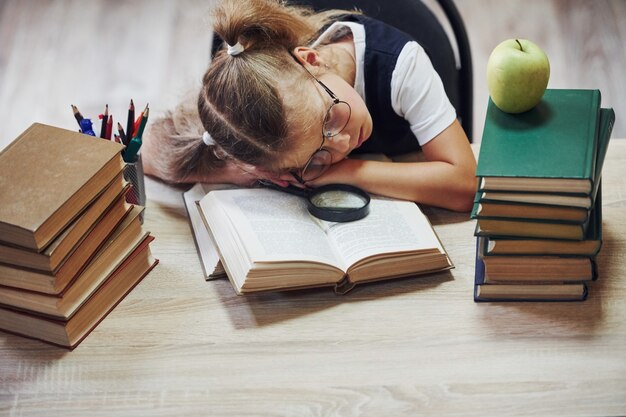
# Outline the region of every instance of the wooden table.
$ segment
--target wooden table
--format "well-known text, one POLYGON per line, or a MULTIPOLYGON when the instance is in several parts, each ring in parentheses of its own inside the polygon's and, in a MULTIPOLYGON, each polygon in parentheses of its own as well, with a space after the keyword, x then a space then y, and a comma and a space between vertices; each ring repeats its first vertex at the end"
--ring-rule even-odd
POLYGON ((42 343, 0 333, 0 416, 192 415, 381 416, 451 415, 470 416, 503 415, 626 415, 626 189, 626 141, 612 141, 603 173, 604 246, 598 258, 600 279, 591 285, 589 299, 582 303, 474 303, 472 298, 474 258, 473 222, 466 215, 433 209, 426 210, 457 269, 432 276, 376 283, 359 287, 347 296, 337 296, 329 289, 322 289, 241 297, 236 295, 227 279, 205 283, 179 190, 148 180, 148 203, 145 226, 157 237, 151 247, 161 263, 72 353, 42 343))

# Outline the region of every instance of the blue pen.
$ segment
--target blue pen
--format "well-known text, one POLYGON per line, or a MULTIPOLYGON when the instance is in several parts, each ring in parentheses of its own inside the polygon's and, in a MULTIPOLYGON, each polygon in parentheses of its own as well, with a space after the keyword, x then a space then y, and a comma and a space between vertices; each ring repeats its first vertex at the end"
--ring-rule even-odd
POLYGON ((82 133, 88 135, 96 137, 94 130, 93 132, 93 128, 92 123, 90 119, 83 118, 79 121, 79 125, 82 133))

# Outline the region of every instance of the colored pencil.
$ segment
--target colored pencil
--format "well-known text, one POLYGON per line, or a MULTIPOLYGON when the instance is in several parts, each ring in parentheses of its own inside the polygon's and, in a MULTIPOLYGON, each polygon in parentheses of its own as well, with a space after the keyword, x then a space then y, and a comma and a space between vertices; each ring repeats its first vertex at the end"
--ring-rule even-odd
POLYGON ((139 127, 135 137, 142 139, 142 137, 149 115, 149 109, 147 105, 145 109, 142 113, 142 114, 139 127))
POLYGON ((125 136, 121 136, 123 145, 127 145, 134 133, 134 128, 135 108, 134 103, 131 98, 128 112, 128 116, 125 136))
POLYGON ((126 148, 123 153, 123 159, 127 162, 133 163, 137 161, 139 151, 142 145, 142 137, 149 115, 149 108, 147 104, 145 109, 138 120, 139 121, 139 125, 135 134, 133 138, 129 142, 126 148))
POLYGON ((119 136, 120 140, 121 138, 121 143, 125 144, 126 146, 126 139, 127 137, 121 124, 122 123, 117 122, 117 129, 119 136))
POLYGON ((106 138, 106 127, 108 120, 108 104, 106 104, 105 109, 104 115, 100 115, 101 120, 102 120, 101 124, 100 137, 102 138, 106 138))
POLYGON ((74 116, 76 120, 79 124, 80 127, 80 123, 83 118, 84 118, 76 106, 72 104, 71 107, 73 111, 74 116))
POLYGON ((148 108, 149 104, 147 104, 145 108, 137 118, 135 121, 134 127, 133 130, 133 137, 136 137, 139 128, 143 119, 144 114, 148 108))
POLYGON ((110 140, 112 136, 113 119, 113 115, 110 115, 108 118, 106 126, 105 139, 110 140))

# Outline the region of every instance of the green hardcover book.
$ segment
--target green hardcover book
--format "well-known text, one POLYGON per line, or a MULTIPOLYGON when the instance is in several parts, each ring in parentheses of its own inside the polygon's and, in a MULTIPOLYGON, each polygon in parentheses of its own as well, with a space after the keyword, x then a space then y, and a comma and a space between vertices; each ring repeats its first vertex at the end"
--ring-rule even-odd
POLYGON ((478 191, 475 196, 474 207, 471 214, 472 218, 505 218, 534 219, 561 222, 577 223, 581 224, 587 221, 596 196, 608 147, 615 119, 615 114, 613 108, 602 108, 600 112, 599 132, 597 146, 594 178, 596 179, 592 192, 589 196, 571 196, 543 193, 539 194, 521 193, 488 192, 478 191), (577 199, 586 201, 586 203, 576 203, 577 199))
POLYGON ((577 194, 588 195, 592 192, 595 180, 596 143, 599 121, 601 95, 599 90, 548 89, 539 104, 529 111, 521 114, 512 114, 501 112, 490 99, 488 106, 478 162, 477 175, 480 179, 478 188, 482 191, 516 191, 577 194))

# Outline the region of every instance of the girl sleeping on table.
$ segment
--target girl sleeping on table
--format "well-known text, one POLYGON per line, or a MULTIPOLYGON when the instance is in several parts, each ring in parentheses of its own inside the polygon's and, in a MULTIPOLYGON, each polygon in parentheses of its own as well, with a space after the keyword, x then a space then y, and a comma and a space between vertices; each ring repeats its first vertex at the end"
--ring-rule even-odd
POLYGON ((171 183, 232 183, 248 187, 259 180, 270 181, 280 186, 316 187, 331 183, 351 184, 372 193, 460 211, 469 211, 474 203, 476 162, 467 138, 445 93, 442 83, 423 48, 406 34, 386 24, 357 13, 337 10, 315 13, 306 8, 291 6, 272 0, 224 0, 213 10, 213 29, 226 45, 216 54, 204 76, 201 90, 196 99, 183 101, 176 109, 154 123, 142 150, 145 172, 171 183), (360 153, 403 154, 421 149, 425 162, 390 162, 353 158, 360 153))

